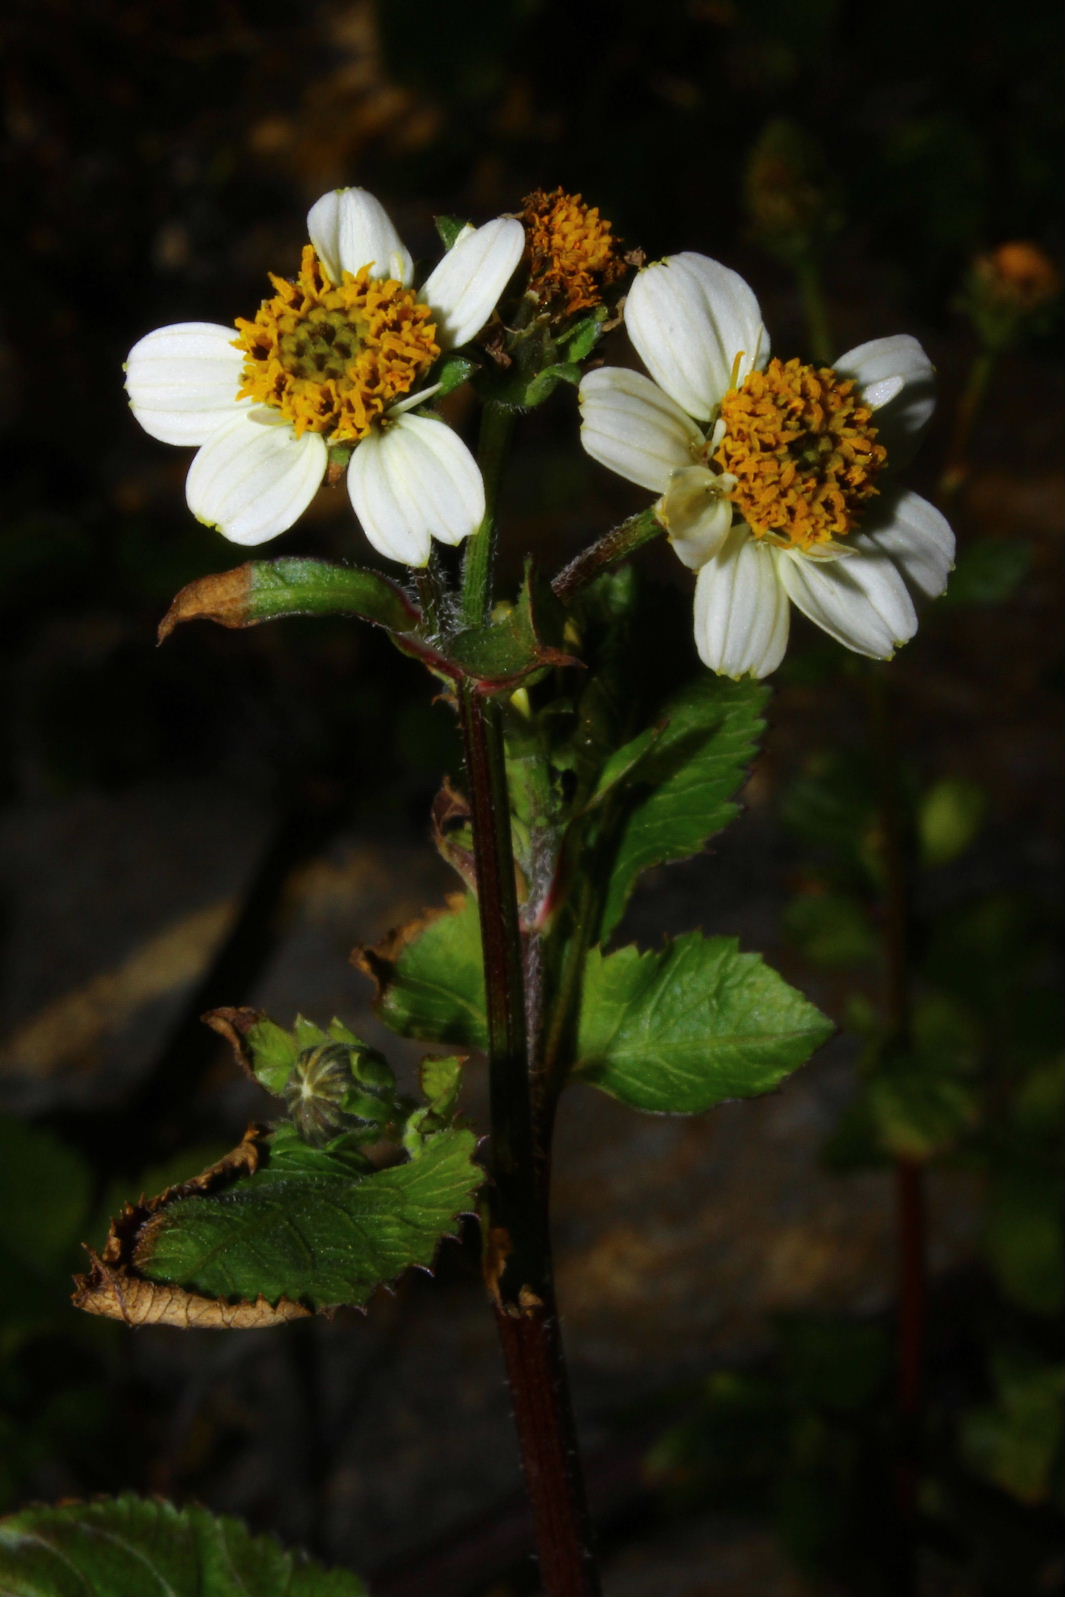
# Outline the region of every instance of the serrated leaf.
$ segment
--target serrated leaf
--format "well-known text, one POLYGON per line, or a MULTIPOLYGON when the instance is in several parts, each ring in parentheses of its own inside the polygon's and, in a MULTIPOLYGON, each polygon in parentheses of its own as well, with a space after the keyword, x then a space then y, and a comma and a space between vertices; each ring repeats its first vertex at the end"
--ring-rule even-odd
POLYGON ((139 1230, 130 1259, 137 1273, 152 1281, 178 1285, 210 1297, 298 1301, 318 1310, 344 1305, 362 1306, 379 1286, 393 1281, 410 1266, 430 1266, 442 1237, 453 1232, 457 1217, 468 1208, 484 1174, 471 1162, 477 1139, 471 1131, 450 1129, 430 1139, 421 1155, 403 1164, 359 1176, 347 1161, 330 1150, 301 1147, 296 1158, 273 1161, 219 1193, 180 1199, 154 1213, 139 1230))
POLYGON ((213 1515, 198 1505, 180 1509, 171 1503, 125 1495, 114 1499, 29 1508, 0 1521, 0 1589, 6 1597, 268 1597, 364 1597, 366 1586, 352 1573, 323 1567, 301 1552, 288 1552, 269 1536, 253 1536, 238 1520, 213 1515))
POLYGON ((665 707, 662 735, 646 745, 644 732, 635 741, 639 756, 620 784, 626 811, 620 828, 602 924, 604 940, 617 925, 638 876, 651 866, 687 857, 696 852, 739 811, 734 797, 756 752, 768 690, 761 683, 731 681, 708 674, 686 687, 665 707))
POLYGON ((428 1041, 483 1048, 487 1043, 486 1005, 478 907, 472 896, 457 894, 448 899, 447 908, 408 925, 376 948, 356 950, 355 961, 377 984, 376 1009, 382 1019, 399 1034, 428 1041))
POLYGON ((204 618, 228 628, 245 628, 289 616, 355 615, 394 632, 405 633, 419 621, 419 612, 401 588, 381 573, 356 567, 344 567, 321 561, 288 558, 271 561, 249 562, 228 572, 211 574, 189 584, 178 593, 157 631, 161 643, 182 623, 204 618))
POLYGON ((809 1057, 831 1032, 832 1024, 756 955, 739 952, 737 940, 690 933, 658 951, 643 952, 629 945, 606 957, 596 948, 588 955, 579 1021, 575 1074, 634 1107, 664 1113, 698 1113, 730 1098, 753 1096, 771 1090, 809 1057))

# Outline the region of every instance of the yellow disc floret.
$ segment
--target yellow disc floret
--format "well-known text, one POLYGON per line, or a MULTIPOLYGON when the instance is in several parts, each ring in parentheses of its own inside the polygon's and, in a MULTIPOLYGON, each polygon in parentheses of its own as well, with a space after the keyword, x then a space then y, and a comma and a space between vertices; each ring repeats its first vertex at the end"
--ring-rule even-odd
POLYGON ((720 409, 725 432, 713 460, 737 480, 730 496, 755 535, 807 551, 832 543, 854 530, 866 501, 879 491, 874 483, 887 457, 872 421, 872 410, 855 391, 855 384, 827 367, 814 367, 793 359, 785 363, 774 357, 764 371, 752 371, 741 385, 728 391, 720 409))
POLYGON ((239 338, 233 342, 245 353, 240 395, 277 408, 300 437, 306 430, 324 434, 330 443, 355 442, 367 436, 376 420, 390 407, 412 391, 440 354, 431 308, 417 300, 413 291, 395 280, 371 277, 369 265, 354 275, 345 271, 340 284, 331 283, 312 245, 304 247, 299 275, 295 282, 270 274, 276 295, 263 302, 254 320, 237 319, 239 338))
POLYGON ((580 195, 570 195, 560 188, 548 193, 539 190, 525 198, 523 215, 530 247, 530 286, 546 298, 560 303, 565 315, 601 304, 602 290, 626 270, 609 222, 601 217, 598 209, 584 204, 580 195))

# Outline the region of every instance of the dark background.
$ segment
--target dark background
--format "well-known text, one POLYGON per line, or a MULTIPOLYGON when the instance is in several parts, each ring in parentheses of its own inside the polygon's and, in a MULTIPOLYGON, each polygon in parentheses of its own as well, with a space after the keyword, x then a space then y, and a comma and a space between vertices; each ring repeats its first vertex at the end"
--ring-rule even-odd
MULTIPOLYGON (((200 1499, 379 1578, 378 1591, 515 1591, 528 1582, 506 1403, 471 1240, 445 1251, 436 1285, 418 1277, 351 1319, 241 1337, 129 1331, 78 1319, 64 1300, 80 1237, 99 1242, 116 1204, 199 1166, 263 1110, 195 1017, 216 1002, 344 1018, 378 1038, 365 987, 345 957, 450 885, 421 838, 441 766, 457 770, 449 722, 415 668, 362 628, 297 623, 238 635, 194 627, 156 651, 153 630, 178 586, 244 557, 191 521, 181 492, 190 454, 147 439, 127 413, 120 364, 135 339, 168 322, 252 314, 273 272, 295 269, 308 206, 329 187, 358 183, 381 197, 416 255, 434 256, 433 213, 490 218, 539 185, 582 191, 630 245, 720 255, 755 284, 777 349, 803 348, 804 324, 792 272, 753 236, 743 196, 749 153, 772 120, 790 117, 820 148, 839 221, 823 271, 840 348, 905 329, 921 336, 941 372, 942 404, 914 481, 931 492, 946 455, 952 414, 978 345, 957 298, 973 256, 1011 238, 1032 238, 1061 262, 1059 8, 709 0, 657 5, 458 0, 453 4, 17 4, 8 32, 0 563, 5 980, 0 1037, 8 1162, 7 1320, 0 1320, 0 1505, 128 1487, 200 1499)), ((819 1152, 853 1091, 854 1043, 844 1036, 780 1096, 693 1123, 641 1120, 580 1092, 562 1121, 558 1198, 562 1298, 613 1593, 741 1596, 880 1589, 855 1547, 875 1545, 878 1497, 876 1395, 861 1409, 867 1474, 848 1497, 837 1479, 734 1468, 729 1492, 684 1456, 647 1486, 646 1451, 723 1372, 790 1369, 825 1315, 880 1334, 892 1297, 890 1172, 826 1173, 819 1152)), ((932 897, 1019 905, 998 935, 1044 973, 1058 882, 1062 376, 1051 330, 1003 357, 973 439, 971 473, 953 514, 962 547, 996 545, 985 601, 942 605, 894 667, 912 769, 978 785, 988 805, 980 846, 932 897)), ((859 715, 846 664, 800 626, 743 818, 708 861, 668 873, 633 909, 632 929, 648 939, 689 924, 741 934, 842 1020, 856 978, 814 966, 780 926, 781 903, 810 880, 804 845, 783 825, 784 797, 813 746, 853 741, 859 715)), ((505 537, 513 569, 525 548, 556 565, 642 498, 579 454, 573 396, 565 391, 524 423, 505 537)), ((962 1395, 950 1385, 956 1325, 999 1313, 982 1258, 984 1175, 962 1158, 933 1179, 937 1402, 982 1402, 994 1385, 978 1352, 962 1395)), ((1046 1492, 1027 1502, 984 1482, 976 1497, 1015 1583, 950 1520, 932 1538, 931 1592, 1047 1590, 1046 1492)), ((326 493, 272 552, 369 558, 342 496, 326 493)), ((790 1458, 833 1381, 813 1376, 792 1406, 790 1458)), ((1034 1342, 1060 1360, 1036 1315, 1034 1342)), ((667 554, 658 573, 684 594, 667 554)))

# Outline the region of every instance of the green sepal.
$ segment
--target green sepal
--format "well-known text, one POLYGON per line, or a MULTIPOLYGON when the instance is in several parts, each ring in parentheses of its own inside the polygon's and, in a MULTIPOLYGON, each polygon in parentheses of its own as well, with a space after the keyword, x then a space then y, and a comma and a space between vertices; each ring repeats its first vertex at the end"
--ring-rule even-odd
POLYGON ((602 335, 609 313, 605 306, 599 306, 589 315, 579 320, 567 331, 558 338, 557 343, 559 347, 564 346, 569 361, 573 363, 582 362, 592 351, 602 335))
POLYGON ((250 1593, 269 1593, 271 1597, 365 1597, 366 1585, 352 1572, 325 1568, 301 1552, 288 1552, 270 1536, 253 1536, 237 1519, 213 1515, 197 1504, 180 1508, 169 1502, 124 1494, 120 1497, 58 1506, 34 1506, 0 1520, 0 1588, 6 1597, 221 1597, 246 1597, 250 1593))
POLYGON ((391 1283, 410 1266, 430 1267, 441 1239, 453 1233, 458 1217, 469 1209, 484 1173, 471 1162, 477 1139, 471 1131, 450 1128, 428 1139, 419 1153, 405 1163, 367 1171, 358 1148, 346 1137, 324 1148, 311 1148, 290 1128, 281 1128, 271 1139, 265 1164, 217 1193, 180 1197, 156 1210, 139 1226, 129 1262, 140 1277, 210 1298, 276 1304, 285 1299, 319 1311, 343 1305, 362 1306, 380 1285, 391 1283))
POLYGON ((566 362, 551 365, 537 373, 526 386, 518 403, 524 408, 534 408, 546 401, 561 382, 578 387, 583 374, 581 366, 573 362, 566 362))
POLYGON ((381 573, 363 568, 343 566, 317 560, 285 558, 277 560, 249 562, 228 572, 211 574, 193 581, 179 592, 158 629, 161 642, 181 623, 205 618, 228 628, 247 628, 272 620, 296 616, 354 615, 396 633, 406 633, 418 623, 420 614, 402 588, 381 573))
POLYGON ((409 925, 377 948, 356 950, 356 962, 377 984, 376 1010, 382 1020, 401 1035, 432 1042, 482 1048, 487 1045, 486 1002, 478 907, 471 895, 452 895, 447 908, 409 925))
POLYGON ((832 1032, 832 1023, 754 954, 740 953, 736 938, 706 938, 694 931, 652 952, 627 946, 608 956, 593 947, 585 965, 574 1074, 636 1108, 663 1113, 699 1113, 729 1099, 752 1096, 771 1090, 803 1063, 832 1032))
POLYGON ((268 1091, 278 1096, 287 1084, 301 1048, 308 1045, 298 1043, 292 1033, 286 1031, 266 1016, 262 1016, 245 1035, 245 1042, 250 1055, 254 1075, 268 1091))
POLYGON ((437 386, 437 391, 432 395, 433 400, 444 398, 471 378, 480 368, 479 363, 470 357, 457 352, 448 352, 440 360, 427 378, 427 386, 437 386))
POLYGON ((447 251, 452 249, 463 231, 470 224, 465 220, 449 215, 434 216, 434 223, 438 234, 447 251))

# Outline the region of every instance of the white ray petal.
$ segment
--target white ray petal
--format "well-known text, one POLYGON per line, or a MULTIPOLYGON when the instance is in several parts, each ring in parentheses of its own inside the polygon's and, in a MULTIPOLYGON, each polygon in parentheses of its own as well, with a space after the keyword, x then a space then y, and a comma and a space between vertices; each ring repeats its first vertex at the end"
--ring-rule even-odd
POLYGON ((735 527, 717 554, 701 567, 696 583, 694 617, 695 640, 701 660, 715 672, 735 678, 746 676, 762 678, 778 667, 786 649, 789 629, 789 603, 778 576, 774 549, 753 539, 746 527, 735 527))
POLYGON ((623 368, 600 368, 584 376, 579 392, 582 446, 593 458, 625 478, 657 493, 665 493, 672 471, 692 464, 694 452, 702 447, 702 435, 697 425, 662 389, 641 373, 623 368))
POLYGON ((410 286, 414 264, 385 209, 378 200, 364 189, 349 188, 330 191, 316 202, 307 215, 308 235, 332 282, 340 283, 343 270, 355 274, 365 266, 372 266, 371 275, 376 278, 390 278, 410 286))
POLYGON ((237 329, 216 324, 194 322, 166 326, 150 333, 136 343, 127 358, 125 384, 132 411, 143 428, 160 441, 175 444, 199 444, 230 423, 236 414, 250 408, 252 400, 237 400, 244 357, 234 345, 237 329))
POLYGON ((833 366, 842 375, 854 379, 875 412, 874 420, 880 438, 888 450, 887 467, 893 471, 906 464, 913 456, 934 410, 935 400, 934 368, 920 343, 910 335, 896 335, 870 341, 841 355, 833 366))
POLYGON ((889 556, 866 549, 852 558, 826 563, 809 560, 800 553, 779 552, 780 577, 793 603, 817 625, 845 647, 857 653, 880 659, 891 658, 897 647, 909 640, 917 629, 917 617, 907 587, 889 556))
POLYGON ((248 546, 260 544, 290 528, 317 493, 326 469, 328 452, 321 434, 306 432, 300 440, 287 423, 263 420, 261 409, 254 417, 243 415, 203 444, 192 462, 185 487, 189 508, 200 521, 215 528, 231 541, 248 546))
POLYGON ((687 251, 654 264, 639 272, 630 290, 624 311, 625 323, 634 346, 657 383, 691 415, 705 422, 711 415, 731 385, 735 366, 736 380, 741 381, 755 365, 762 366, 768 357, 769 340, 754 293, 736 272, 700 254, 687 251))
POLYGON ((944 592, 954 563, 955 538, 949 523, 935 507, 916 493, 899 490, 885 497, 866 520, 862 533, 851 540, 856 553, 872 548, 891 558, 911 590, 931 600, 944 592))
POLYGON ((477 529, 485 513, 484 485, 478 466, 464 443, 444 422, 406 414, 385 430, 373 433, 357 446, 348 469, 348 485, 352 506, 369 541, 382 555, 410 566, 423 567, 428 560, 433 536, 446 544, 457 544, 477 529))
POLYGON ((479 332, 491 314, 516 267, 524 249, 524 231, 520 222, 513 218, 497 218, 481 227, 465 229, 420 289, 418 297, 432 308, 437 322, 437 337, 443 349, 463 344, 479 332))

